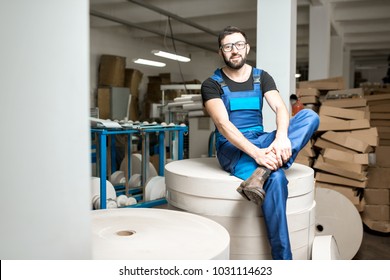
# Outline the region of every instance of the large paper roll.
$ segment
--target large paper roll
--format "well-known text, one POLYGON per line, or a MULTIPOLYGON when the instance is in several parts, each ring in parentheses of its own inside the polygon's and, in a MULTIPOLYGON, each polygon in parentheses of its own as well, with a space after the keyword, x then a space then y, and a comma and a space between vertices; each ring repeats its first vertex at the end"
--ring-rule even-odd
MULTIPOLYGON (((245 200, 236 190, 242 180, 222 170, 216 158, 197 158, 171 162, 165 166, 166 176, 167 198, 170 203, 177 208, 184 209, 190 212, 204 215, 237 217, 248 216, 262 216, 261 210, 256 205, 245 200)), ((288 189, 289 195, 287 202, 287 213, 301 212, 311 207, 314 199, 314 171, 310 168, 306 166, 298 164, 294 164, 292 168, 285 171, 289 181, 288 189)))
POLYGON ((333 236, 338 247, 341 259, 348 260, 353 258, 359 249, 363 238, 363 224, 359 213, 356 208, 349 199, 342 194, 334 190, 325 188, 320 188, 316 188, 315 200, 317 204, 316 215, 316 236, 321 236, 328 235, 333 236))
POLYGON ((216 222, 201 216, 179 211, 151 208, 117 208, 119 209, 101 210, 92 211, 92 251, 93 259, 138 260, 190 260, 229 259, 230 236, 226 229, 216 222))

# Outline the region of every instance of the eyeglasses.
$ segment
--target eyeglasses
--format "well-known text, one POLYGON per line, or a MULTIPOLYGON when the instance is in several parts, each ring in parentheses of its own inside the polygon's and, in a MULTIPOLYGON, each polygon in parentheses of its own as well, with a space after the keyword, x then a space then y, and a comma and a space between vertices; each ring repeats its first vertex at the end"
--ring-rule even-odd
POLYGON ((245 48, 247 43, 244 41, 237 41, 239 42, 225 44, 220 47, 220 49, 224 52, 230 52, 234 49, 233 48, 234 45, 237 50, 241 50, 245 48))

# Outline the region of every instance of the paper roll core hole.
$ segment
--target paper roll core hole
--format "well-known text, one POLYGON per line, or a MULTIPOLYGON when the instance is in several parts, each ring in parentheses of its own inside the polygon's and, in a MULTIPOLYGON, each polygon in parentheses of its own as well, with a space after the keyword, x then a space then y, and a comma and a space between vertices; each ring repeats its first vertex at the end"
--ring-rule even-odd
POLYGON ((118 230, 117 235, 122 236, 130 236, 136 233, 135 231, 131 230, 121 230, 123 231, 119 231, 118 230))
POLYGON ((322 232, 324 229, 324 227, 322 225, 318 224, 317 223, 316 228, 318 232, 322 232))

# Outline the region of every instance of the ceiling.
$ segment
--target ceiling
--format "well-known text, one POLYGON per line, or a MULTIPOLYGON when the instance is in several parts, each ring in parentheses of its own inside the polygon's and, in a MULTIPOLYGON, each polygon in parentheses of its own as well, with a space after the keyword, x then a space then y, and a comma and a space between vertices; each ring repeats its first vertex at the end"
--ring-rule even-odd
MULTIPOLYGON (((90 0, 91 28, 103 28, 115 26, 126 26, 132 30, 132 36, 148 40, 161 42, 161 37, 169 38, 174 37, 176 44, 185 44, 190 49, 202 49, 215 52, 217 33, 228 25, 237 25, 246 31, 252 48, 256 49, 256 14, 257 1, 253 0, 148 0, 90 0)), ((357 67, 366 67, 378 65, 387 65, 387 60, 390 55, 390 0, 297 0, 297 65, 304 65, 308 63, 309 49, 309 25, 310 5, 327 5, 330 12, 332 34, 336 34, 341 37, 345 48, 351 50, 351 56, 357 67)))

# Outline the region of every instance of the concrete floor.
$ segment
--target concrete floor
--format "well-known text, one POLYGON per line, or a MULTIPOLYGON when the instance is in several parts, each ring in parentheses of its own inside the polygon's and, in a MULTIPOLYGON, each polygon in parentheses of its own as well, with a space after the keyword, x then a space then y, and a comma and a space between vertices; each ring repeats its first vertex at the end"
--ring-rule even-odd
POLYGON ((354 260, 390 260, 390 235, 388 232, 387 234, 373 231, 365 227, 364 230, 362 243, 359 250, 353 259, 354 260))

